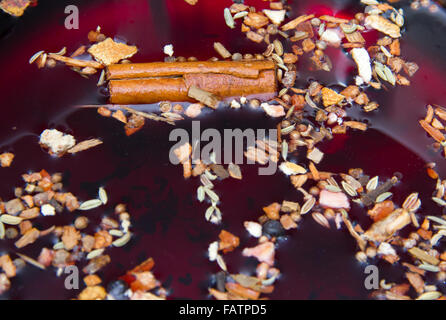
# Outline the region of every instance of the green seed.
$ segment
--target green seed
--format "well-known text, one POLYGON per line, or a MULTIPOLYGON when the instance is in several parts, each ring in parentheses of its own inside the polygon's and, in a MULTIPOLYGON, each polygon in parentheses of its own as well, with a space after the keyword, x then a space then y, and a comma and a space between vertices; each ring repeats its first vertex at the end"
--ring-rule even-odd
POLYGON ((224 18, 227 26, 233 29, 235 26, 234 20, 232 16, 229 8, 225 8, 224 11, 224 18))
POLYGON ((84 210, 82 211, 89 210, 99 207, 103 204, 101 200, 97 199, 90 199, 92 200, 88 200, 82 203, 78 209, 79 210, 84 210))
POLYGON ((0 222, 3 222, 4 224, 13 225, 17 225, 21 223, 23 219, 19 217, 6 214, 4 214, 0 216, 0 222))

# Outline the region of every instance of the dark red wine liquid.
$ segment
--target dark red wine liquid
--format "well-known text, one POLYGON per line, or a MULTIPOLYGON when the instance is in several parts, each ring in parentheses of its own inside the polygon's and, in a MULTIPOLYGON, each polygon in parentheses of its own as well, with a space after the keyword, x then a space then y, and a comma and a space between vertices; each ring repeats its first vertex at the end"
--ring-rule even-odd
MULTIPOLYGON (((100 25, 104 33, 123 39, 138 46, 139 52, 132 61, 163 61, 163 45, 173 43, 176 56, 193 56, 204 60, 216 55, 212 46, 214 41, 221 41, 231 52, 262 53, 266 47, 246 40, 240 30, 240 20, 233 31, 224 24, 223 11, 232 1, 200 1, 195 7, 178 0, 92 1, 41 1, 37 6, 28 10, 22 18, 16 19, 0 14, 0 51, 1 89, 0 152, 10 151, 17 155, 11 168, 1 169, 0 196, 6 200, 13 198, 14 187, 23 185, 21 173, 41 170, 64 173, 64 188, 84 200, 96 197, 99 186, 104 186, 109 193, 109 205, 86 213, 95 227, 104 215, 112 215, 114 204, 126 202, 132 217, 134 238, 126 247, 107 250, 113 261, 99 273, 105 284, 117 278, 148 257, 153 257, 156 263, 154 273, 170 292, 170 298, 208 298, 207 290, 218 267, 207 259, 207 245, 216 240, 221 228, 206 222, 203 215, 208 205, 195 200, 199 179, 183 180, 181 167, 169 163, 169 149, 174 145, 167 138, 172 127, 162 123, 148 122, 141 131, 130 137, 125 136, 121 123, 98 115, 94 109, 79 109, 75 105, 104 103, 105 99, 96 85, 97 77, 87 80, 63 66, 39 70, 27 60, 38 50, 56 52, 66 45, 69 53, 87 42, 86 34, 100 25), (44 129, 53 127, 74 135, 78 141, 93 137, 101 138, 105 144, 90 150, 57 159, 50 156, 38 146, 38 136, 44 129), (69 4, 79 5, 80 13, 80 30, 64 29, 64 7, 69 4)), ((318 169, 326 171, 344 172, 353 167, 362 167, 367 174, 390 178, 396 171, 403 174, 402 182, 396 188, 393 200, 399 204, 413 191, 418 191, 423 201, 422 213, 439 214, 439 209, 428 200, 434 190, 434 182, 427 177, 424 166, 426 162, 436 161, 438 173, 446 173, 444 158, 428 147, 432 142, 418 125, 418 119, 424 117, 426 103, 446 103, 444 34, 446 30, 445 12, 431 14, 427 10, 413 11, 405 5, 407 26, 402 42, 403 58, 421 65, 410 86, 393 88, 388 91, 368 92, 381 106, 377 112, 365 113, 356 107, 348 108, 349 117, 368 121, 371 128, 364 133, 351 131, 322 144, 321 149, 327 154, 318 169)), ((317 224, 308 216, 279 246, 276 257, 277 265, 282 274, 270 299, 365 299, 371 292, 365 289, 363 267, 355 259, 356 243, 345 230, 327 230, 317 224)), ((258 176, 257 166, 243 165, 243 181, 228 179, 216 183, 215 189, 222 201, 223 228, 241 237, 241 247, 255 245, 255 240, 248 237, 242 221, 257 219, 265 205, 283 200, 300 201, 300 196, 282 173, 271 176, 258 176)), ((64 277, 56 277, 55 270, 42 271, 27 265, 12 281, 12 289, 0 298, 19 299, 67 299, 75 297, 78 291, 64 289, 64 277)), ((275 128, 277 121, 247 107, 239 110, 222 109, 200 117, 202 128, 241 128, 275 128)), ((304 58, 298 63, 299 76, 297 85, 306 88, 310 79, 316 79, 325 85, 351 84, 355 73, 354 63, 341 51, 329 50, 334 67, 332 72, 309 72, 304 58)), ((355 1, 294 1, 292 16, 314 12, 349 17, 362 10, 355 1)), ((240 249, 225 256, 230 273, 254 273, 256 261, 242 257, 240 249)), ((38 228, 72 223, 78 212, 61 214, 54 218, 38 218, 35 223, 38 228)), ((48 235, 20 251, 35 258, 43 246, 51 247, 57 239, 48 235)), ((381 277, 391 282, 403 280, 401 272, 380 264, 381 277)), ((13 241, 1 241, 0 253, 15 253, 13 241)), ((365 211, 354 205, 351 215, 364 222, 365 211)), ((247 4, 264 8, 268 2, 250 0, 247 4)), ((190 121, 182 121, 177 126, 190 131, 190 121)))

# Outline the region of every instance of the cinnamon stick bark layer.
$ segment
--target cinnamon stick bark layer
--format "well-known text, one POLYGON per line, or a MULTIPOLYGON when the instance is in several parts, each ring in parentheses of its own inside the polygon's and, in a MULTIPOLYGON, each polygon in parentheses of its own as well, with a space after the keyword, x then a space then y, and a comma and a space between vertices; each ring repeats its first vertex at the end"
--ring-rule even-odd
POLYGON ((203 90, 216 95, 221 98, 270 94, 276 94, 277 88, 275 66, 272 61, 239 62, 227 61, 213 62, 208 61, 204 62, 183 62, 161 63, 126 64, 112 65, 108 67, 107 74, 109 81, 110 104, 134 104, 155 103, 161 101, 195 101, 188 96, 188 91, 191 86, 195 86, 203 90))
POLYGON ((164 77, 181 76, 188 74, 206 74, 210 73, 231 75, 243 78, 258 78, 260 71, 265 70, 270 70, 275 68, 274 62, 267 60, 262 61, 254 61, 250 62, 240 61, 217 61, 173 62, 160 62, 110 65, 107 69, 107 79, 110 80, 122 79, 141 78, 164 77))

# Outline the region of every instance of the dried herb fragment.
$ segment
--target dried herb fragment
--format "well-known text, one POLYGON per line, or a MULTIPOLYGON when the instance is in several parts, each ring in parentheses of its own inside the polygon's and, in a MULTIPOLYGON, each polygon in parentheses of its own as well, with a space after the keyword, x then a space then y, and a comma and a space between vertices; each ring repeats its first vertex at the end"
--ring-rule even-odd
POLYGON ((23 15, 25 11, 31 3, 31 1, 29 0, 2 0, 0 3, 0 8, 6 13, 16 17, 19 17, 23 15))
POLYGON ((89 48, 88 51, 97 61, 104 65, 108 65, 116 63, 124 59, 127 59, 131 57, 136 54, 138 50, 136 46, 129 46, 125 44, 115 42, 112 38, 108 38, 103 41, 96 44, 89 48))
POLYGON ((90 140, 85 140, 76 144, 75 146, 67 150, 68 153, 72 153, 72 154, 87 150, 94 147, 99 145, 103 143, 101 140, 97 139, 88 139, 90 140))
POLYGON ((195 86, 191 86, 188 91, 188 96, 196 100, 213 109, 217 109, 219 102, 219 101, 218 97, 211 93, 205 91, 195 86))

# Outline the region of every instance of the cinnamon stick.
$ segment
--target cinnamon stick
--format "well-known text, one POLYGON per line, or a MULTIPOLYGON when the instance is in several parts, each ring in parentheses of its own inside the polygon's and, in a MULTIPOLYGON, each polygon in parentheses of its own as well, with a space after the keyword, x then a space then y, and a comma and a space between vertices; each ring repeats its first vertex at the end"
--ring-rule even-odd
MULTIPOLYGON (((219 67, 215 66, 211 64, 206 66, 207 70, 215 71, 215 73, 195 73, 199 70, 194 68, 196 67, 173 69, 167 73, 162 65, 157 71, 145 70, 144 76, 153 75, 157 76, 152 78, 148 77, 144 78, 113 79, 109 81, 110 103, 117 104, 137 104, 154 103, 165 100, 174 101, 194 101, 188 94, 189 88, 193 86, 213 94, 220 98, 255 95, 273 95, 277 92, 276 75, 273 62, 272 64, 273 68, 264 70, 259 68, 260 64, 253 67, 243 67, 239 69, 229 64, 224 67, 225 74, 219 67), (256 78, 235 76, 235 74, 247 75, 251 73, 259 72, 256 78), (174 75, 181 75, 180 77, 171 77, 174 75)), ((119 68, 119 77, 123 77, 126 74, 132 77, 136 74, 141 75, 141 71, 134 72, 135 69, 127 68, 119 68)), ((113 72, 111 77, 117 77, 116 68, 112 68, 113 72)), ((264 66, 270 65, 270 62, 265 62, 264 66)), ((111 71, 110 65, 109 72, 111 71)))
POLYGON ((250 78, 254 79, 258 78, 261 71, 266 70, 271 70, 275 68, 274 62, 267 60, 255 61, 250 62, 242 61, 206 61, 184 62, 158 62, 146 63, 124 64, 114 64, 107 67, 107 80, 143 78, 182 76, 188 74, 224 74, 244 78, 250 78))

